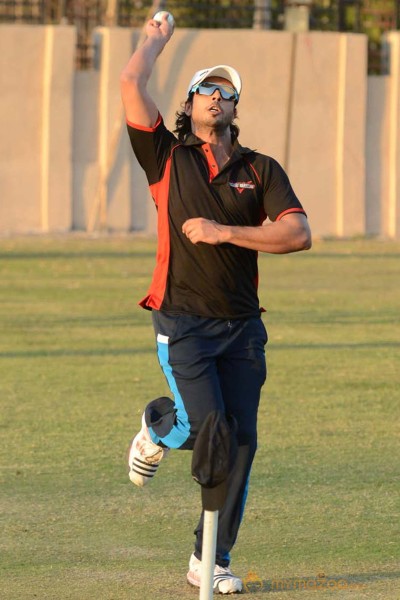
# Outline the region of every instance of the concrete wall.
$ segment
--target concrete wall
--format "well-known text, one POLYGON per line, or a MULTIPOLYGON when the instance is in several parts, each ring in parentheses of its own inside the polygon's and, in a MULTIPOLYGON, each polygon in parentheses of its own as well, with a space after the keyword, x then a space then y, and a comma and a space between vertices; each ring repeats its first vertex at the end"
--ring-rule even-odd
POLYGON ((383 230, 383 199, 387 197, 387 183, 385 173, 388 162, 388 148, 386 131, 387 127, 388 108, 387 104, 389 77, 385 76, 372 76, 368 78, 367 111, 368 117, 366 131, 366 191, 365 196, 366 218, 366 231, 373 235, 379 235, 383 230))
POLYGON ((366 227, 368 233, 381 235, 390 238, 400 238, 400 32, 390 32, 386 38, 389 48, 389 60, 390 72, 386 77, 368 77, 366 148, 366 162, 367 168, 365 201, 366 211, 366 227))
MULTIPOLYGON (((93 230, 100 227, 123 231, 132 228, 137 219, 133 209, 133 198, 132 181, 138 167, 132 163, 129 141, 125 131, 119 87, 119 76, 121 69, 133 50, 137 35, 128 29, 108 28, 100 28, 95 31, 94 38, 96 49, 96 70, 90 71, 76 72, 73 91, 74 98, 73 153, 73 226, 77 229, 88 229, 93 230)), ((138 229, 145 229, 146 219, 142 218, 138 229)), ((142 198, 147 196, 147 185, 142 194, 142 198)))
POLYGON ((364 181, 365 173, 364 152, 366 80, 366 38, 359 35, 315 32, 298 34, 295 40, 291 104, 288 116, 289 133, 287 170, 294 186, 304 201, 315 231, 320 235, 355 235, 365 233, 364 204, 364 181))
POLYGON ((21 231, 38 230, 42 228, 41 200, 41 133, 43 61, 45 41, 44 28, 0 26, 0 115, 1 120, 0 153, 0 221, 2 231, 21 231), (21 52, 15 51, 20 46, 21 52), (13 55, 13 62, 8 58, 13 55))
MULTIPOLYGON (((399 197, 400 173, 399 129, 400 125, 400 71, 399 36, 397 32, 388 36, 392 51, 391 74, 386 77, 366 78, 366 37, 361 35, 317 32, 303 33, 251 30, 198 30, 178 28, 156 64, 149 86, 168 127, 174 127, 175 112, 185 98, 187 84, 195 70, 218 63, 233 64, 243 77, 243 91, 238 109, 241 143, 273 156, 286 168, 293 185, 308 212, 314 235, 348 236, 369 233, 394 237, 400 237, 399 197)), ((72 27, 1 25, 0 30, 0 108, 2 137, 0 144, 0 233, 14 233, 102 228, 154 232, 156 216, 147 188, 146 180, 130 151, 119 94, 119 74, 138 40, 140 31, 121 28, 99 28, 95 33, 97 67, 91 72, 73 72, 75 33, 72 27)))
POLYGON ((385 164, 384 177, 386 185, 382 208, 382 233, 389 237, 400 238, 400 32, 392 32, 387 35, 387 40, 390 47, 390 75, 388 83, 387 98, 387 114, 383 123, 384 131, 383 135, 386 143, 388 159, 385 164))
POLYGON ((75 30, 71 27, 53 26, 0 25, 0 113, 1 117, 0 168, 0 232, 20 232, 69 230, 71 226, 71 184, 72 172, 71 153, 73 64, 75 43, 75 30))
POLYGON ((74 76, 73 95, 73 112, 74 116, 72 142, 72 169, 73 175, 72 186, 73 190, 72 199, 72 225, 74 229, 82 230, 86 229, 89 214, 99 181, 98 142, 99 133, 98 129, 99 115, 98 105, 99 85, 99 71, 77 71, 74 76))

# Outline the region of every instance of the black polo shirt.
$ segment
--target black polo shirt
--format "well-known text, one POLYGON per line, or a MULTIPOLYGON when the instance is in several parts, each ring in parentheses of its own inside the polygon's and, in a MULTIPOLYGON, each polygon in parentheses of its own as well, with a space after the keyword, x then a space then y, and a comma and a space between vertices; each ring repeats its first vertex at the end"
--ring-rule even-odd
POLYGON ((260 226, 267 216, 272 222, 291 212, 305 213, 283 169, 274 159, 242 146, 236 141, 229 161, 219 170, 210 146, 191 133, 182 143, 165 127, 161 117, 152 129, 128 123, 128 130, 133 150, 148 179, 150 190, 158 211, 158 244, 156 265, 148 294, 140 303, 144 308, 162 310, 168 313, 230 319, 259 316, 257 252, 230 244, 212 245, 204 243, 192 244, 182 232, 182 225, 189 218, 201 217, 214 220, 221 224, 243 226, 260 226))

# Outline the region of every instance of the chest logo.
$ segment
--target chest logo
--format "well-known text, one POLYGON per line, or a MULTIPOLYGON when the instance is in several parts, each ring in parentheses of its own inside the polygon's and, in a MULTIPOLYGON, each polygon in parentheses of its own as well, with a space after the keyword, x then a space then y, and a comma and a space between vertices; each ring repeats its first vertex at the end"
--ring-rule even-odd
POLYGON ((255 189, 255 184, 250 180, 251 181, 243 182, 229 182, 229 185, 234 188, 239 192, 237 193, 241 193, 246 189, 251 189, 251 190, 255 189))

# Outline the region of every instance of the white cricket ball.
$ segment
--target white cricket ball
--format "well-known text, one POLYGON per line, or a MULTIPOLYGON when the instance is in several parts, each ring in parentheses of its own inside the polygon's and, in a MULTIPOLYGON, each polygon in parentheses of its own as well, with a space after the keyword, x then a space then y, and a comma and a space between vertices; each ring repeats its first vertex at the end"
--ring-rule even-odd
POLYGON ((171 26, 174 27, 175 23, 173 15, 167 11, 159 11, 154 15, 153 19, 161 23, 162 21, 163 16, 167 16, 168 21, 171 26))

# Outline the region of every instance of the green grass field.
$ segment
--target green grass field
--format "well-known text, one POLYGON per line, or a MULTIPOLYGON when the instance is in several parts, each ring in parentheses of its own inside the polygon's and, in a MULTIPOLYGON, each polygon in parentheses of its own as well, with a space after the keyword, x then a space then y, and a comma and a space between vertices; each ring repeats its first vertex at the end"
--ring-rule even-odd
MULTIPOLYGON (((156 359, 149 313, 136 305, 147 289, 154 263, 155 242, 133 237, 87 239, 75 237, 51 238, 0 239, 1 299, 1 482, 2 533, 0 538, 1 600, 174 600, 198 598, 198 592, 186 585, 185 577, 200 506, 200 493, 190 474, 190 453, 172 452, 149 487, 139 490, 128 481, 125 460, 127 445, 139 426, 143 405, 168 391, 156 359)), ((263 392, 259 420, 259 448, 253 468, 249 498, 239 539, 232 556, 232 569, 246 580, 248 598, 282 600, 328 597, 338 599, 400 600, 399 462, 400 332, 400 243, 357 240, 317 242, 311 252, 285 256, 260 256, 260 298, 267 311, 264 317, 270 339, 267 349, 269 377, 263 392)))

